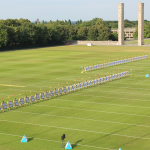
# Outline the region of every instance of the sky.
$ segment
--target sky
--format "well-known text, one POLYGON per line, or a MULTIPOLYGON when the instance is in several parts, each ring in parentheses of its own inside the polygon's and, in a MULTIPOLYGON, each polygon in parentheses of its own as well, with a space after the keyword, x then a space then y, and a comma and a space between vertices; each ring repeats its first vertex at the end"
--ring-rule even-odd
POLYGON ((118 3, 124 3, 124 18, 130 20, 138 20, 138 3, 140 2, 144 3, 144 19, 149 20, 150 20, 150 0, 145 0, 141 1, 137 0, 88 0, 0 0, 1 2, 0 14, 0 19, 4 20, 9 18, 12 19, 21 19, 19 18, 29 19, 30 21, 34 21, 38 18, 41 22, 42 20, 46 21, 53 20, 51 21, 60 20, 66 20, 70 19, 71 21, 75 21, 80 20, 87 21, 91 20, 96 17, 101 18, 104 20, 118 20, 118 3))

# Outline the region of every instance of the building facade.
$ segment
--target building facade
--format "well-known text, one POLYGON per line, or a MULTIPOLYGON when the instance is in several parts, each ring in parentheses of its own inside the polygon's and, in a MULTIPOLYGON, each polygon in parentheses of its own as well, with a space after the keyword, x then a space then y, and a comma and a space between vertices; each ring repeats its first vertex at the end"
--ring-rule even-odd
MULTIPOLYGON (((124 34, 127 40, 132 40, 133 38, 133 34, 136 30, 136 28, 134 27, 132 28, 124 28, 124 34)), ((118 33, 118 29, 116 28, 112 28, 111 31, 111 33, 115 33, 114 32, 118 33)))

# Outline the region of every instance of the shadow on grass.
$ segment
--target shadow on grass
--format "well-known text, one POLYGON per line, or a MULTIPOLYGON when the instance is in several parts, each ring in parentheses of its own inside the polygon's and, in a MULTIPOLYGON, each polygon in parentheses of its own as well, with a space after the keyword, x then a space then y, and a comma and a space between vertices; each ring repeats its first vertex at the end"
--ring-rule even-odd
POLYGON ((145 138, 150 135, 149 133, 147 134, 146 134, 138 138, 131 140, 130 140, 126 142, 121 145, 117 146, 119 147, 114 147, 116 148, 121 147, 127 145, 128 145, 135 142, 135 141, 139 141, 140 143, 139 139, 140 140, 145 137, 145 138))
POLYGON ((28 142, 32 141, 34 138, 35 137, 30 137, 32 138, 28 138, 28 142))
POLYGON ((72 149, 76 147, 78 143, 82 142, 84 140, 82 139, 77 141, 73 144, 72 145, 72 149))
MULTIPOLYGON (((116 134, 119 132, 124 131, 132 127, 133 126, 129 126, 129 127, 124 128, 111 133, 104 136, 99 139, 105 138, 112 135, 116 134)), ((120 134, 118 134, 118 135, 119 135, 120 134)))

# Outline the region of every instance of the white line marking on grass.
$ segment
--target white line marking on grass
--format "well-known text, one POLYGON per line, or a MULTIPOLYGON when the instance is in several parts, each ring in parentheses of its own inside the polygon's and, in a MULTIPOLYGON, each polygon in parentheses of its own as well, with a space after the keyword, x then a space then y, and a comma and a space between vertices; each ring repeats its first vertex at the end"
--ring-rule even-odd
POLYGON ((90 88, 90 91, 100 91, 105 92, 109 93, 107 92, 114 93, 118 93, 116 94, 121 93, 134 94, 135 94, 138 95, 136 94, 141 95, 150 95, 150 94, 137 93, 124 92, 120 92, 119 90, 119 92, 111 91, 97 90, 91 90, 90 88))
POLYGON ((87 130, 75 129, 71 128, 59 127, 55 126, 43 125, 39 124, 27 123, 14 121, 4 120, 0 120, 2 122, 9 122, 13 123, 22 124, 36 126, 46 127, 53 128, 63 129, 77 131, 91 133, 101 134, 110 135, 124 137, 133 138, 142 139, 146 139, 150 140, 150 138, 139 137, 126 135, 117 134, 109 133, 102 132, 92 131, 87 130))
MULTIPOLYGON (((145 72, 145 75, 140 75, 132 74, 135 75, 137 77, 143 77, 144 78, 146 74, 145 72)), ((141 81, 142 81, 142 80, 141 79, 141 81)))
MULTIPOLYGON (((117 98, 115 97, 101 96, 87 95, 83 95, 81 96, 86 96, 99 97, 109 98, 116 99, 125 99, 135 101, 145 101, 149 102, 150 100, 146 100, 136 99, 122 98, 118 98, 117 96, 117 98)), ((79 94, 71 94, 74 95, 81 95, 79 94)))
MULTIPOLYGON (((50 87, 46 85, 45 86, 37 85, 35 85, 40 83, 34 83, 36 84, 31 84, 26 86, 34 86, 38 87, 36 86, 41 87, 50 87)), ((49 84, 52 83, 58 83, 59 84, 61 82, 48 82, 44 81, 49 84)))
POLYGON ((150 126, 137 124, 123 123, 119 122, 107 121, 102 120, 88 119, 84 118, 70 117, 66 116, 52 115, 47 114, 35 113, 30 112, 16 111, 12 111, 12 112, 27 113, 27 114, 40 115, 54 117, 67 118, 71 119, 84 120, 89 121, 102 122, 106 123, 119 124, 127 125, 132 126, 147 127, 149 128, 150 126))
MULTIPOLYGON (((78 102, 89 103, 93 104, 91 103, 95 104, 99 104, 102 105, 100 104, 109 105, 119 106, 128 107, 134 107, 137 108, 135 107, 140 108, 145 108, 143 109, 147 108, 150 109, 150 107, 146 107, 136 106, 125 105, 115 104, 101 103, 91 102, 85 101, 71 101, 73 102, 78 102)), ((89 96, 87 97, 92 96, 94 95, 81 95, 83 96, 89 96)), ((72 100, 61 100, 64 101, 70 101, 72 100)), ((101 96, 93 96, 96 97, 103 97, 101 96)), ((76 95, 80 95, 81 96, 80 94, 73 94, 76 95)), ((59 99, 54 99, 57 100, 59 99)))
MULTIPOLYGON (((92 146, 88 145, 76 144, 77 145, 83 146, 86 147, 98 148, 112 150, 118 150, 116 149, 106 148, 102 147, 92 146)), ((61 143, 63 142, 59 141, 58 141, 46 139, 36 138, 34 136, 34 139, 39 140, 52 142, 61 143)), ((22 137, 23 136, 11 134, 4 133, 0 133, 1 135, 5 135, 12 136, 22 137)), ((72 145, 76 143, 71 143, 72 145)), ((31 137, 26 137, 29 138, 33 138, 31 137)))
MULTIPOLYGON (((0 94, 0 95, 4 95, 9 96, 7 95, 9 94, 0 94)), ((9 95, 10 96, 15 96, 13 95, 9 95)))
POLYGON ((4 86, 17 87, 27 87, 25 86, 13 85, 1 84, 0 85, 0 86, 4 86))
POLYGON ((144 88, 137 88, 127 87, 123 87, 111 86, 103 86, 106 87, 113 87, 114 89, 114 87, 119 89, 120 88, 135 89, 139 89, 146 90, 150 91, 150 89, 144 88))
MULTIPOLYGON (((9 90, 13 90, 26 91, 31 91, 35 92, 35 90, 26 90, 14 89, 9 89, 9 90)), ((42 90, 40 91, 38 91, 36 90, 36 92, 40 92, 41 94, 42 90)), ((6 89, 7 90, 8 92, 8 89, 6 89)), ((13 94, 13 96, 14 96, 14 95, 13 94)))
MULTIPOLYGON (((131 85, 129 84, 138 85, 143 85, 141 86, 146 85, 150 85, 150 84, 147 84, 143 83, 145 84, 135 83, 128 83, 116 82, 108 82, 111 83, 115 83, 119 84, 117 83, 122 84, 126 84, 131 85)), ((143 82, 142 79, 141 82, 143 82)))
MULTIPOLYGON (((54 106, 40 105, 36 105, 35 103, 35 106, 42 107, 51 107, 65 109, 70 109, 74 110, 83 111, 95 112, 106 113, 113 114, 126 115, 132 115, 130 116, 134 115, 132 116, 146 117, 150 117, 150 116, 142 115, 133 114, 123 113, 114 112, 102 111, 94 110, 84 109, 72 108, 64 107, 54 106)), ((67 99, 66 101, 68 101, 67 99)))
MULTIPOLYGON (((150 80, 146 80, 140 79, 142 80, 132 79, 127 79, 125 80, 132 81, 137 81, 135 82, 140 81, 145 82, 149 82, 150 80)), ((141 85, 146 85, 144 83, 141 85)), ((130 84, 130 83, 129 82, 129 84, 130 84)))
POLYGON ((58 79, 71 76, 73 77, 77 77, 75 76, 81 73, 79 71, 79 73, 72 75, 63 76, 55 79, 58 79))

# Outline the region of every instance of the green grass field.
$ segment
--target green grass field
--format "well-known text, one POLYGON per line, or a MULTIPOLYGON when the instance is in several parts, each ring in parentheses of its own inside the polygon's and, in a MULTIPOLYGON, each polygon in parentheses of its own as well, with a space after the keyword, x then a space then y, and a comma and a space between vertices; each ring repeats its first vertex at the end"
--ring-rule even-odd
MULTIPOLYGON (((125 44, 138 44, 138 40, 133 40, 135 41, 126 41, 125 44)), ((145 45, 150 44, 150 39, 144 39, 144 43, 145 45)))
POLYGON ((59 150, 61 145, 61 135, 66 134, 65 142, 69 141, 75 150, 92 150, 96 149, 103 150, 117 150, 120 148, 123 150, 150 150, 150 78, 145 78, 145 74, 150 74, 150 59, 143 60, 89 72, 82 73, 80 67, 114 60, 124 58, 135 56, 139 56, 150 53, 150 47, 104 46, 94 46, 90 47, 84 46, 61 46, 59 47, 53 47, 37 49, 5 52, 0 52, 0 102, 17 99, 26 95, 30 96, 32 94, 43 92, 66 85, 80 82, 101 76, 108 75, 113 73, 132 69, 132 76, 121 79, 97 86, 89 88, 66 95, 60 96, 50 100, 44 101, 27 106, 18 108, 13 110, 0 113, 0 150, 55 150, 59 150), (25 133, 30 142, 27 143, 21 143, 21 139, 25 133))

